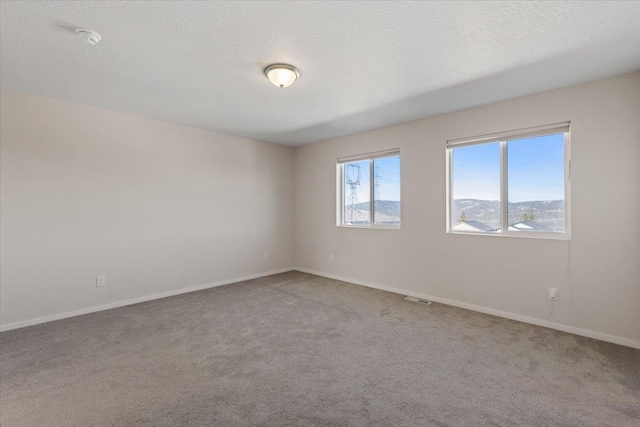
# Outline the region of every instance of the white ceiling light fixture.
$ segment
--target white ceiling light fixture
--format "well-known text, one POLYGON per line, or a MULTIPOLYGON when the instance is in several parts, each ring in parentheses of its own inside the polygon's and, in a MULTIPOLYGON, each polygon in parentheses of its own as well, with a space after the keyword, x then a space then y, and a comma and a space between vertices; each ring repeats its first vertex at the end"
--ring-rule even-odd
POLYGON ((97 32, 83 28, 77 28, 75 31, 78 36, 82 38, 82 40, 89 44, 93 45, 97 45, 100 41, 102 38, 97 32))
POLYGON ((283 88, 287 87, 291 85, 299 78, 300 74, 298 70, 294 67, 290 65, 286 64, 273 64, 264 69, 264 73, 269 80, 276 86, 283 88))

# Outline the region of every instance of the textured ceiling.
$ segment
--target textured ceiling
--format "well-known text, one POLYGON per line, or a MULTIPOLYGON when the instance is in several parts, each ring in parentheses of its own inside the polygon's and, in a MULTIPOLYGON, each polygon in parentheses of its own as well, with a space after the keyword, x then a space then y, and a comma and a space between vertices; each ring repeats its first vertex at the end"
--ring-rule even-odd
POLYGON ((640 69, 640 2, 177 2, 132 2, 1 1, 1 87, 10 89, 288 145, 298 145, 464 108, 574 84, 640 69), (301 79, 288 89, 277 89, 261 74, 264 67, 273 62, 293 63, 301 70, 301 79), (74 34, 75 26, 93 29, 104 37, 96 47, 85 44, 74 34))

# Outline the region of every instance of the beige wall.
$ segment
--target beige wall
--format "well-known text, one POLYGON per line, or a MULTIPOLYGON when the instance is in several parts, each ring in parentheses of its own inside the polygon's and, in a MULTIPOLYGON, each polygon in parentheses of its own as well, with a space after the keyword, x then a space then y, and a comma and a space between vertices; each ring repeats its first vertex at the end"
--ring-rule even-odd
POLYGON ((1 249, 0 323, 4 329, 201 286, 294 267, 381 287, 635 346, 640 340, 640 72, 623 76, 371 131, 293 149, 272 144, 9 91, 1 91, 1 249), (572 241, 445 234, 445 140, 556 122, 572 121, 572 241), (402 149, 402 229, 398 231, 336 228, 335 223, 335 165, 336 157, 396 147, 402 149), (560 288, 560 300, 554 303, 546 299, 546 287, 560 288), (95 288, 96 275, 107 276, 106 288, 95 288))
POLYGON ((293 242, 293 150, 286 147, 65 102, 3 90, 1 96, 1 193, 2 197, 0 319, 4 328, 23 322, 128 300, 291 267, 293 242), (94 278, 99 275, 106 275, 107 287, 96 288, 94 278), (269 252, 268 260, 263 262, 263 252, 269 252))
POLYGON ((635 346, 640 339, 640 72, 623 76, 420 120, 314 144, 295 149, 295 266, 301 268, 358 282, 433 297, 453 303, 635 346), (445 140, 559 122, 568 120, 572 122, 572 241, 482 236, 450 235, 445 233, 445 140), (401 147, 402 227, 400 231, 337 228, 335 224, 336 184, 336 157, 401 147), (560 301, 552 302, 546 299, 547 287, 559 288, 560 301), (329 254, 334 254, 335 262, 329 262, 329 254))

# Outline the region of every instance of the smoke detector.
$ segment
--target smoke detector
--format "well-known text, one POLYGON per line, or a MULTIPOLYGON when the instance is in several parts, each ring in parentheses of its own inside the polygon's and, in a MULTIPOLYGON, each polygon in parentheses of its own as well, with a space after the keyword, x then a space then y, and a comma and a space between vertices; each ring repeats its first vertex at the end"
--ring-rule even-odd
POLYGON ((82 38, 82 40, 89 44, 93 45, 97 45, 100 41, 102 37, 96 32, 94 31, 83 28, 77 28, 75 31, 78 36, 82 38))

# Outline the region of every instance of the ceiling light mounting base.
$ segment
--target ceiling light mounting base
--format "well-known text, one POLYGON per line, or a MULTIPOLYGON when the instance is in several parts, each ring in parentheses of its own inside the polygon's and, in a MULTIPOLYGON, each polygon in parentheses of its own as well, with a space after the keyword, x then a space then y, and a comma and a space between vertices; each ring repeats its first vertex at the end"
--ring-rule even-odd
POLYGON ((87 43, 92 45, 96 45, 101 41, 102 37, 97 32, 83 28, 76 28, 75 33, 80 37, 87 43))

